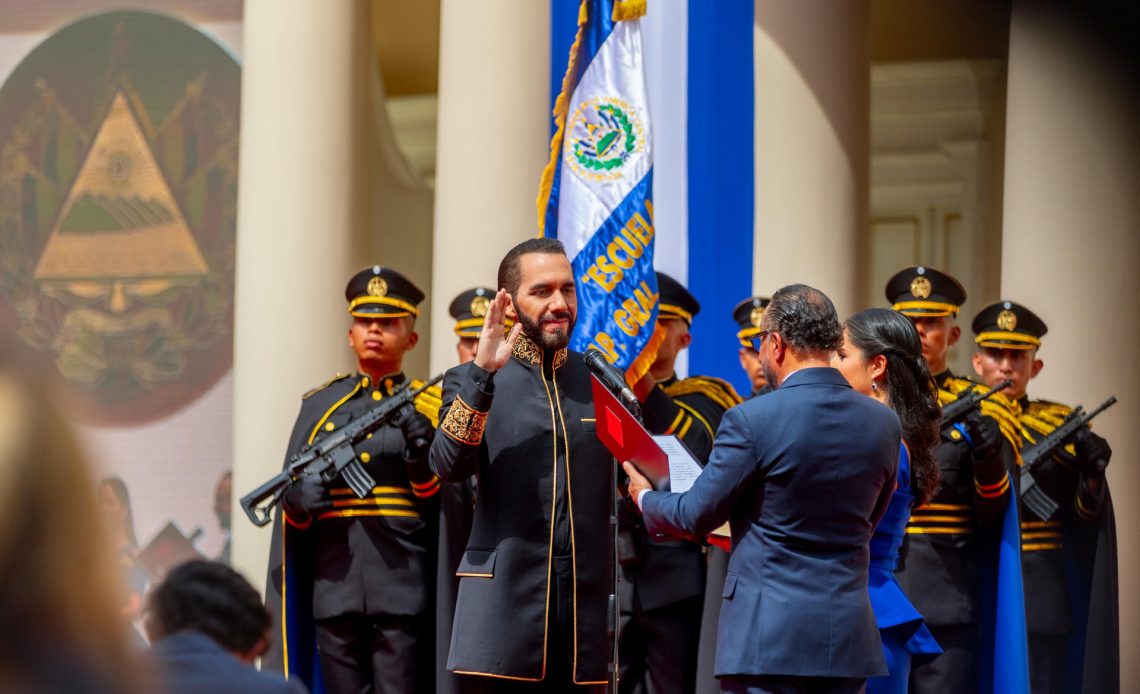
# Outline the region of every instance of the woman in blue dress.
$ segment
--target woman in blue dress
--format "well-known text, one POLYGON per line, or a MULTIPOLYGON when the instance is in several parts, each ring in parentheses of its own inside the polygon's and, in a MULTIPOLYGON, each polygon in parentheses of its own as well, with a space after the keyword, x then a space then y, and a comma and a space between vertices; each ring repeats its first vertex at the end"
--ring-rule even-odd
POLYGON ((898 554, 912 506, 922 504, 932 496, 939 484, 939 471, 932 449, 938 442, 940 413, 928 366, 922 356, 920 338, 910 320, 893 310, 874 308, 856 313, 845 322, 844 342, 832 361, 855 389, 891 407, 900 419, 903 436, 896 479, 897 486, 870 542, 871 558, 868 581, 870 597, 880 631, 890 675, 867 680, 866 692, 873 694, 905 694, 912 664, 920 664, 942 652, 917 611, 911 604, 894 578, 898 554))

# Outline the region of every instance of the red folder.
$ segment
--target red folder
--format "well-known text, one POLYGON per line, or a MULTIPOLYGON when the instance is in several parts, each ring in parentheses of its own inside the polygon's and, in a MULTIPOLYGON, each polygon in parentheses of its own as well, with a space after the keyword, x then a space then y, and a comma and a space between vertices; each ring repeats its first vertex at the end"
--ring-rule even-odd
POLYGON ((619 461, 630 461, 647 477, 657 490, 669 490, 669 467, 668 458, 641 423, 637 421, 611 391, 596 377, 596 376, 591 375, 598 438, 619 461))

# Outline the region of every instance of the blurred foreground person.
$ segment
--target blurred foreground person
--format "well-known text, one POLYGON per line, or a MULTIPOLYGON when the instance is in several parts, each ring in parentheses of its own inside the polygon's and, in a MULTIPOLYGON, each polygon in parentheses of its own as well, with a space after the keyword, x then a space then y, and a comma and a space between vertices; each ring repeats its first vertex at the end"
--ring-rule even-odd
POLYGON ((69 426, 50 399, 41 371, 26 363, 16 363, 0 345, 0 691, 96 694, 140 691, 120 609, 124 603, 112 548, 102 523, 95 480, 69 426))
POLYGON ((907 318, 888 308, 871 308, 855 314, 844 323, 844 340, 832 362, 855 390, 888 406, 898 415, 902 429, 896 484, 885 514, 875 529, 870 542, 871 560, 868 583, 871 600, 879 630, 890 675, 870 679, 867 684, 868 694, 906 694, 912 661, 924 662, 941 653, 941 649, 895 579, 894 572, 912 507, 927 502, 936 491, 939 481, 939 468, 932 452, 939 439, 940 409, 917 331, 907 318))
POLYGON ((195 560, 177 566, 147 597, 145 627, 153 646, 151 654, 161 676, 162 691, 168 694, 195 694, 201 692, 216 694, 301 694, 307 690, 296 680, 288 682, 280 676, 255 670, 252 663, 267 650, 271 618, 256 590, 235 571, 218 562, 195 560))
POLYGON ((114 558, 119 567, 125 591, 121 613, 127 624, 128 638, 136 648, 146 648, 146 642, 135 626, 141 614, 143 599, 148 583, 147 572, 138 562, 139 549, 134 528, 133 515, 128 488, 123 480, 117 476, 108 476, 101 480, 98 487, 99 502, 106 520, 114 558))

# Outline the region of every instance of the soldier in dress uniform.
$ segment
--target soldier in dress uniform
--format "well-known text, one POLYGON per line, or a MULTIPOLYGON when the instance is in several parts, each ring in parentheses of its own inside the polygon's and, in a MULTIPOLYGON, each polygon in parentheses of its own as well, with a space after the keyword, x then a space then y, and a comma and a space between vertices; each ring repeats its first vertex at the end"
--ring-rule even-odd
MULTIPOLYGON (((270 612, 281 617, 278 647, 263 659, 264 667, 283 669, 315 688, 321 683, 328 692, 397 692, 430 691, 433 644, 431 634, 437 503, 440 481, 429 469, 427 459, 439 406, 438 392, 427 391, 356 447, 357 460, 376 483, 368 497, 359 500, 340 477, 328 484, 305 477, 287 490, 278 513, 267 591, 270 612)), ((336 377, 305 394, 286 452, 286 459, 378 405, 409 381, 402 371, 403 356, 416 346, 415 319, 424 294, 396 270, 375 266, 360 271, 349 280, 345 294, 352 323, 348 330, 348 343, 356 355, 357 372, 336 377)))
POLYGON ((739 355, 741 367, 749 378, 752 386, 751 398, 769 392, 773 389, 767 382, 760 364, 759 354, 752 341, 761 331, 760 325, 764 310, 770 302, 770 298, 763 296, 752 296, 738 303, 733 310, 733 318, 740 327, 736 337, 740 343, 739 355))
MULTIPOLYGON (((619 650, 622 669, 621 688, 622 692, 645 692, 692 691, 695 685, 702 609, 706 580, 706 562, 702 546, 690 541, 653 541, 644 529, 640 514, 628 506, 621 515, 619 553, 624 581, 620 598, 623 615, 619 650)), ((668 275, 657 272, 659 296, 658 328, 666 334, 652 366, 635 390, 640 398, 645 426, 653 434, 675 434, 702 464, 707 461, 723 413, 742 401, 730 384, 718 378, 700 376, 678 379, 674 370, 678 354, 690 345, 692 319, 700 310, 700 305, 684 286, 668 275)))
MULTIPOLYGON (((702 614, 696 685, 694 691, 698 694, 716 694, 721 691, 719 681, 714 675, 718 625, 722 601, 722 593, 728 566, 730 538, 714 532, 707 550, 706 588, 702 614)), ((737 303, 733 310, 733 318, 739 327, 736 336, 740 344, 739 355, 741 366, 750 381, 752 388, 749 399, 772 392, 773 388, 768 384, 761 366, 756 341, 759 334, 764 311, 772 300, 766 296, 752 296, 737 303)))
MULTIPOLYGON (((449 307, 449 313, 455 321, 454 330, 459 339, 456 347, 458 360, 457 364, 464 364, 473 360, 475 356, 479 337, 489 304, 496 291, 486 287, 476 287, 461 293, 454 298, 449 307)), ((503 326, 509 329, 514 322, 506 318, 503 326)))
MULTIPOLYGON (((1115 547, 1113 522, 1104 471, 1112 454, 1107 442, 1086 427, 1032 473, 1037 486, 1061 506, 1050 518, 1040 517, 1024 502, 1021 507, 1021 546, 1029 645, 1030 678, 1033 694, 1119 691, 1118 645, 1116 641, 1115 547)), ((1013 381, 1008 390, 1018 416, 1019 432, 1027 448, 1054 431, 1072 411, 1069 406, 1044 400, 1030 400, 1027 394, 1028 383, 1044 366, 1037 355, 1048 326, 1028 308, 1011 301, 998 301, 983 308, 972 323, 979 349, 972 358, 977 375, 991 385, 1007 378, 1013 381)))
MULTIPOLYGON (((942 483, 933 499, 911 511, 896 576, 945 653, 911 672, 911 691, 919 694, 974 691, 978 689, 981 642, 990 643, 980 630, 983 614, 980 566, 992 562, 990 543, 980 538, 997 534, 1012 492, 1008 471, 1016 467, 1016 448, 1020 442, 1008 401, 999 394, 984 403, 962 423, 944 431, 936 451, 942 483)), ((954 322, 967 293, 956 279, 931 267, 917 266, 901 270, 887 282, 886 295, 893 308, 910 318, 918 331, 926 359, 937 386, 940 405, 945 406, 978 384, 951 374, 947 361, 949 350, 959 339, 961 330, 954 322)))

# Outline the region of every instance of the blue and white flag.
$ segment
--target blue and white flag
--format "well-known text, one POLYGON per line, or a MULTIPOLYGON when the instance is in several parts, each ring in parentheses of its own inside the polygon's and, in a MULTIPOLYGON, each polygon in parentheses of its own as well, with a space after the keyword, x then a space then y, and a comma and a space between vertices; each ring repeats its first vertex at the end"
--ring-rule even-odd
POLYGON ((552 140, 550 161, 541 180, 537 204, 540 234, 562 240, 571 259, 578 288, 578 321, 569 347, 576 350, 599 349, 634 382, 648 371, 661 338, 654 340, 659 299, 653 262, 654 236, 652 194, 653 163, 648 102, 643 64, 640 17, 645 13, 645 0, 583 0, 579 8, 578 28, 554 112, 557 128, 552 140))

